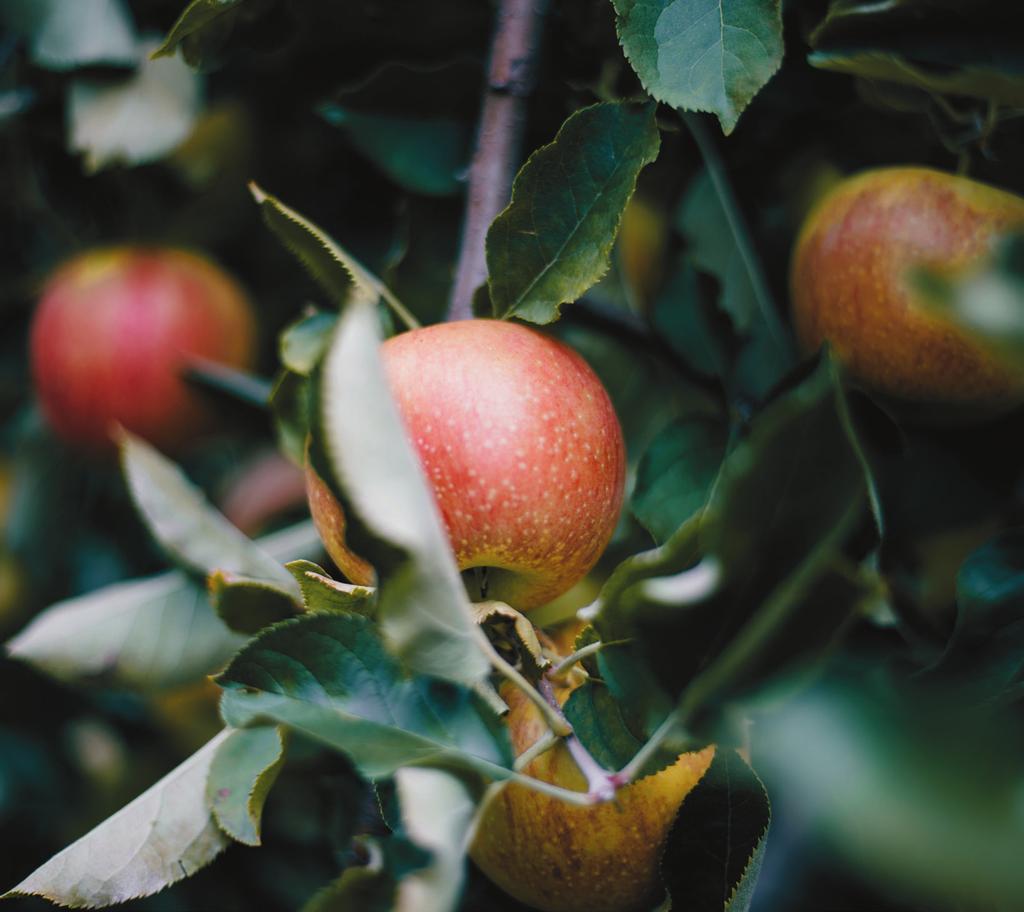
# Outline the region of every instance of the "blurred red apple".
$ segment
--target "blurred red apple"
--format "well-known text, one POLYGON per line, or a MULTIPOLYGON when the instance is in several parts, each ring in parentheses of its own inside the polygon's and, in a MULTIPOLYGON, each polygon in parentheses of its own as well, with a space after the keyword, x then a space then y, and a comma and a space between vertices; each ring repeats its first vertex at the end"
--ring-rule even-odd
POLYGON ((910 280, 913 269, 927 266, 951 273, 968 267, 986 256, 1000 233, 1024 227, 1024 198, 969 179, 921 167, 895 167, 871 170, 839 182, 817 204, 805 222, 796 245, 791 272, 793 318, 798 339, 808 353, 828 341, 854 381, 898 404, 914 406, 906 415, 929 420, 983 418, 1024 400, 1021 379, 981 344, 947 320, 922 308, 910 280))
POLYGON ((61 265, 47 281, 31 327, 31 359, 35 386, 43 412, 56 433, 67 442, 93 451, 111 448, 111 430, 117 423, 162 449, 179 447, 204 428, 209 417, 198 392, 191 389, 181 376, 191 355, 239 368, 250 367, 255 350, 255 321, 245 293, 227 274, 202 256, 176 249, 118 247, 88 251, 61 265))
MULTIPOLYGON (((478 319, 434 325, 395 336, 382 345, 382 359, 401 415, 431 485, 460 569, 487 568, 484 597, 504 601, 523 611, 538 606, 566 591, 590 570, 606 546, 617 522, 623 497, 625 450, 619 422, 601 381, 579 355, 561 342, 517 323, 478 319)), ((369 582, 357 574, 370 569, 346 547, 341 506, 311 468, 308 472, 310 509, 333 560, 356 583, 369 582)))

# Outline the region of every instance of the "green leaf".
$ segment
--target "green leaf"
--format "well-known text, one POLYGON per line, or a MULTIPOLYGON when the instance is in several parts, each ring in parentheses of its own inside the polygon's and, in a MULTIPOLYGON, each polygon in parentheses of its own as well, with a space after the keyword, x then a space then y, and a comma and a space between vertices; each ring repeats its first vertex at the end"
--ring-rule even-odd
POLYGON ((279 341, 279 352, 280 360, 284 368, 303 377, 308 377, 319 362, 329 345, 337 320, 336 314, 319 311, 313 311, 291 324, 281 333, 279 341))
POLYGON ((816 657, 832 644, 877 582, 850 564, 843 550, 865 506, 865 478, 833 366, 826 362, 805 382, 769 406, 754 422, 749 437, 737 444, 725 461, 709 506, 687 523, 660 549, 628 559, 611 576, 593 613, 595 625, 606 641, 633 637, 633 649, 669 694, 682 695, 685 714, 695 714, 713 703, 737 698, 816 657))
POLYGON ((358 614, 311 614, 273 627, 244 648, 216 681, 227 690, 221 708, 228 722, 240 728, 262 718, 288 726, 347 754, 363 776, 372 779, 390 775, 404 765, 425 765, 476 770, 501 779, 511 764, 507 737, 496 718, 470 691, 445 681, 418 676, 409 677, 386 649, 373 624, 358 614))
POLYGON ((180 46, 186 61, 193 66, 198 66, 209 49, 208 44, 218 45, 222 39, 225 29, 230 30, 244 0, 191 0, 173 25, 161 44, 152 53, 153 58, 172 56, 180 46))
POLYGON ((957 616, 955 626, 944 654, 927 673, 929 677, 951 685, 962 699, 980 702, 999 701, 1012 704, 1024 698, 1024 529, 1019 528, 1004 533, 971 554, 961 566, 957 578, 957 616))
POLYGON ((663 430, 648 448, 640 462, 631 502, 632 512, 659 543, 668 540, 679 526, 705 505, 725 454, 729 432, 721 422, 706 416, 695 415, 680 419, 663 430))
POLYGON ((297 601, 300 594, 294 580, 285 568, 244 535, 206 501, 201 492, 188 481, 178 467, 145 442, 127 433, 122 433, 120 446, 122 467, 134 501, 151 532, 166 551, 187 568, 203 575, 219 570, 271 584, 297 601))
POLYGON ((288 563, 286 567, 295 578, 301 588, 304 607, 307 612, 334 612, 368 614, 375 610, 375 589, 357 586, 332 579, 321 567, 309 561, 300 560, 288 563))
POLYGON ((282 732, 278 727, 257 727, 249 729, 231 731, 216 749, 207 777, 205 795, 215 820, 224 833, 239 842, 253 846, 260 844, 260 821, 264 803, 283 765, 285 757, 285 744, 282 732))
POLYGON ((563 710, 576 735, 599 764, 607 770, 619 770, 631 760, 642 745, 626 724, 619 706, 606 686, 589 681, 572 691, 564 706, 563 710))
POLYGON ((336 881, 316 893, 310 901, 302 908, 301 912, 394 912, 396 882, 390 874, 377 865, 348 867, 336 881))
POLYGON ((729 316, 733 325, 740 334, 749 332, 759 310, 757 295, 734 233, 708 172, 704 170, 693 181, 680 204, 676 217, 676 226, 686 240, 688 252, 696 268, 715 277, 721 285, 719 305, 729 316))
POLYGON ((342 308, 354 297, 375 302, 379 299, 385 300, 395 313, 410 327, 416 326, 417 322, 392 292, 343 248, 320 228, 263 191, 254 183, 250 183, 250 189, 263 214, 265 222, 283 244, 290 250, 337 305, 342 308))
POLYGON ((399 882, 394 912, 454 912, 458 905, 464 878, 465 858, 476 813, 477 803, 463 781, 448 773, 438 770, 407 767, 396 772, 396 782, 404 833, 416 846, 431 852, 431 862, 425 867, 412 871, 399 882))
POLYGON ((381 578, 378 613, 385 637, 396 654, 417 671, 474 685, 491 671, 448 540, 433 497, 390 392, 379 353, 376 313, 367 301, 353 301, 343 313, 335 339, 324 363, 321 400, 324 441, 333 471, 356 514, 371 532, 406 556, 389 571, 377 566, 381 578))
POLYGON ((719 910, 726 912, 747 912, 760 869, 771 817, 771 809, 767 793, 759 778, 735 751, 718 748, 710 766, 696 786, 684 799, 668 837, 661 863, 661 875, 669 894, 672 909, 719 910))
POLYGON ((229 843, 214 821, 205 800, 205 782, 216 752, 230 735, 226 730, 133 801, 37 869, 3 897, 40 896, 63 906, 107 906, 154 894, 210 863, 229 843))
POLYGON ((1024 105, 1024 56, 1009 36, 1018 34, 1024 22, 1019 6, 996 0, 979 0, 969 5, 943 0, 887 0, 881 3, 864 0, 833 0, 824 19, 810 35, 812 65, 874 81, 889 82, 911 87, 933 95, 967 96, 1009 106, 1024 105))
POLYGON ((84 154, 84 169, 91 174, 110 165, 139 165, 159 160, 179 146, 191 133, 202 108, 202 80, 180 60, 175 58, 154 61, 144 58, 136 73, 125 81, 113 85, 85 77, 77 77, 70 83, 67 104, 70 152, 84 154))
POLYGON ((121 0, 78 0, 70 4, 63 0, 6 0, 0 9, 0 20, 14 32, 28 38, 29 56, 36 65, 51 70, 64 71, 87 66, 102 65, 135 66, 139 59, 138 41, 129 11, 121 0))
POLYGON ((311 392, 310 379, 290 370, 283 370, 278 377, 271 393, 269 402, 279 445, 288 458, 298 466, 303 466, 305 461, 305 448, 310 429, 310 404, 311 392))
POLYGON ((783 50, 782 26, 779 0, 613 0, 617 15, 617 32, 626 56, 648 93, 659 101, 681 109, 715 113, 726 135, 733 130, 743 110, 781 65, 783 50))
MULTIPOLYGON (((115 686, 143 692, 166 690, 199 680, 221 668, 246 640, 226 627, 214 611, 202 586, 184 572, 172 571, 151 577, 120 583, 52 605, 36 616, 27 628, 6 644, 8 653, 59 679, 70 681, 96 677, 115 686)), ((273 558, 283 560, 320 551, 320 540, 311 522, 304 522, 259 540, 260 546, 273 558)))
POLYGON ((207 583, 214 610, 229 628, 243 634, 252 634, 269 625, 293 616, 298 601, 276 585, 218 570, 210 574, 207 583))
POLYGON ((657 157, 660 141, 652 105, 637 105, 614 102, 598 104, 578 111, 565 121, 552 143, 533 152, 513 183, 511 204, 493 221, 486 238, 489 291, 495 317, 516 316, 535 323, 549 323, 557 319, 561 304, 574 301, 603 276, 610 266, 610 254, 624 210, 633 193, 640 170, 657 157))

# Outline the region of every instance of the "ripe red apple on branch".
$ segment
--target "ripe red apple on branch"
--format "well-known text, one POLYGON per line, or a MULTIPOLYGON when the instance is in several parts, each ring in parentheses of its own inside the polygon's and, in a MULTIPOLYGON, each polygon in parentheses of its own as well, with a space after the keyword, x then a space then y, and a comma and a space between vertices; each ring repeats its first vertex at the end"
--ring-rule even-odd
POLYGON ((820 201, 805 222, 796 244, 791 273, 793 316, 797 336, 805 350, 812 351, 828 340, 853 380, 895 402, 913 405, 909 415, 929 419, 983 418, 1024 401, 1024 388, 1018 376, 960 328, 923 308, 910 282, 913 268, 929 267, 953 273, 987 256, 999 234, 1024 226, 1024 198, 969 179, 921 167, 873 169, 840 182, 820 201))
MULTIPOLYGON (((580 356, 559 341, 517 323, 478 319, 445 323, 411 331, 392 338, 382 345, 382 359, 399 411, 432 488, 460 569, 487 568, 485 595, 524 610, 543 604, 570 588, 590 570, 606 546, 617 522, 623 497, 625 450, 618 419, 600 380, 580 356)), ((369 584, 373 572, 344 542, 344 514, 328 488, 310 467, 307 471, 310 510, 332 559, 354 583, 369 584)), ((343 398, 344 389, 331 392, 343 398)))
POLYGON ((209 260, 181 249, 116 247, 89 251, 62 264, 47 281, 31 327, 31 362, 36 391, 45 417, 58 435, 71 444, 100 452, 111 447, 110 429, 119 424, 161 448, 177 448, 203 429, 209 417, 199 394, 188 386, 182 375, 191 355, 239 368, 249 367, 254 357, 256 327, 250 304, 238 284, 209 260))

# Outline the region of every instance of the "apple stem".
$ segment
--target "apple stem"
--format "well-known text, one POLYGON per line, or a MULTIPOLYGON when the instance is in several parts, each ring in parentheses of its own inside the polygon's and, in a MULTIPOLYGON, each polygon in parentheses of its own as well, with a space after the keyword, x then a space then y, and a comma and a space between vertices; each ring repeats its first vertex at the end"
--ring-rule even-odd
POLYGON ((566 737, 566 745, 577 766, 587 781, 588 793, 596 802, 609 800, 614 797, 617 785, 612 779, 612 774, 600 765, 575 734, 555 696, 553 687, 549 678, 545 676, 540 683, 540 690, 549 704, 569 729, 569 733, 566 737))
POLYGON ((561 739, 549 730, 542 735, 528 748, 516 758, 514 765, 515 771, 521 771, 530 764, 533 760, 542 755, 559 743, 561 739))
POLYGON ((508 203, 514 176, 520 160, 525 101, 533 90, 535 65, 542 22, 548 0, 499 0, 475 151, 469 168, 465 216, 460 251, 446 319, 457 320, 471 318, 474 292, 487 280, 485 237, 491 222, 508 203))
POLYGON ((495 669, 508 680, 521 690, 526 697, 537 707, 551 731, 557 736, 564 737, 572 733, 572 728, 558 709, 554 708, 521 673, 498 653, 482 630, 477 628, 481 647, 495 669))

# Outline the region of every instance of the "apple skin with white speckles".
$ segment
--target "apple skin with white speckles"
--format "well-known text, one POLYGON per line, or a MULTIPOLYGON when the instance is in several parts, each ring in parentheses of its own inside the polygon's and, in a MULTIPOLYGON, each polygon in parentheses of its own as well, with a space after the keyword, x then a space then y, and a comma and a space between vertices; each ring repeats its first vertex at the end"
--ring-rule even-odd
MULTIPOLYGON (((460 569, 488 567, 486 596, 525 610, 544 604, 571 587, 592 568, 610 539, 621 510, 626 459, 621 429, 611 402, 598 377, 578 354, 557 340, 518 323, 477 319, 432 325, 395 336, 382 345, 382 359, 398 408, 431 486, 460 569)), ((341 569, 352 564, 352 555, 337 530, 340 506, 311 487, 310 506, 329 553, 341 569)))
POLYGON ((929 266, 953 273, 986 257, 999 234, 1024 226, 1024 198, 963 177, 921 167, 893 167, 870 170, 842 181, 823 197, 808 217, 798 237, 791 266, 792 315, 796 334, 803 349, 810 353, 827 341, 853 381, 896 404, 901 414, 927 421, 961 421, 988 417, 1024 400, 1024 386, 1018 377, 955 325, 918 307, 909 278, 911 268, 929 266))
MULTIPOLYGON (((714 756, 714 746, 681 755, 673 765, 620 789, 612 802, 580 807, 511 782, 502 786, 484 808, 470 851, 471 858, 493 882, 521 902, 547 912, 636 912, 654 907, 661 900, 658 868, 664 844, 681 803, 706 772, 714 756)), ((517 688, 503 684, 501 694, 510 708, 505 720, 515 754, 520 755, 548 730, 538 711, 517 688)), ((528 775, 571 790, 586 792, 587 782, 563 742, 531 762, 523 771, 528 775)), ((570 687, 555 692, 560 703, 569 697, 570 687)))

